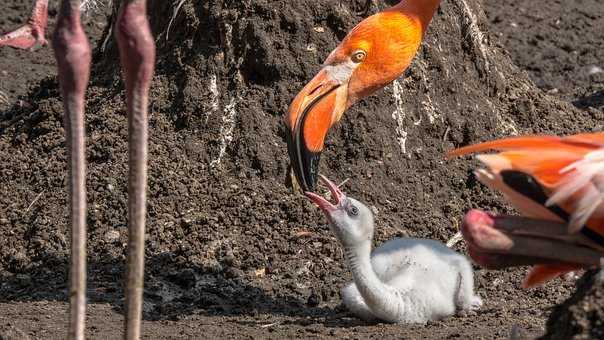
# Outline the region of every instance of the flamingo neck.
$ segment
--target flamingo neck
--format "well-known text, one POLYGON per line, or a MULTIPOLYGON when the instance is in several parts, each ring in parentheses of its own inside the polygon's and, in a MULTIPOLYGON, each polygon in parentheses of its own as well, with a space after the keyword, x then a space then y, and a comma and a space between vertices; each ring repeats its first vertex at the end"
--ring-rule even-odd
POLYGON ((368 240, 362 244, 351 248, 345 248, 345 255, 356 285, 366 304, 379 319, 389 322, 397 322, 405 318, 406 311, 405 310, 406 305, 403 301, 404 297, 397 291, 382 282, 375 273, 372 266, 370 257, 371 249, 371 241, 368 240))
POLYGON ((441 0, 401 0, 399 4, 395 5, 392 9, 393 10, 399 11, 407 15, 415 18, 421 23, 422 27, 422 33, 426 32, 427 28, 440 4, 441 0))

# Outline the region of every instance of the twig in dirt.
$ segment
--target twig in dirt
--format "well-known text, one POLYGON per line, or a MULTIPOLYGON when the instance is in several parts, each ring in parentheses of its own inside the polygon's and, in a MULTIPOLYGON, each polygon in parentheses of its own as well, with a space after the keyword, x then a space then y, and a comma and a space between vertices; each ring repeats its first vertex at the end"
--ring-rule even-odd
POLYGON ((278 322, 274 322, 269 324, 261 325, 260 328, 268 328, 279 325, 280 323, 281 325, 281 321, 276 321, 278 322))
POLYGON ((107 34, 105 37, 104 41, 102 42, 100 50, 103 52, 105 51, 108 43, 110 39, 113 35, 113 26, 110 26, 107 34))
POLYGON ((311 231, 303 230, 295 233, 295 236, 301 238, 299 237, 304 237, 311 236, 314 234, 311 231))
MULTIPOLYGON (((340 183, 340 184, 336 186, 339 188, 340 188, 350 180, 350 178, 346 178, 345 180, 340 183)), ((333 198, 331 196, 331 192, 327 192, 326 195, 327 198, 329 199, 333 198)))
POLYGON ((459 229, 459 225, 457 221, 458 220, 453 220, 454 226, 454 227, 457 231, 456 234, 447 241, 446 244, 447 247, 451 248, 461 241, 463 240, 463 236, 460 230, 459 229))
POLYGON ((461 241, 463 240, 463 236, 461 232, 460 230, 459 232, 459 226, 457 220, 454 220, 454 226, 456 230, 458 230, 456 234, 447 241, 446 246, 450 248, 451 248, 461 241))
POLYGON ((45 189, 40 192, 29 205, 26 210, 26 212, 29 212, 32 207, 41 197, 44 194, 45 190, 45 189))
POLYGON ((166 42, 168 39, 168 37, 170 29, 180 10, 182 6, 186 1, 187 0, 180 0, 176 5, 176 6, 174 9, 174 11, 167 28, 165 36, 166 36, 166 42))
POLYGON ((340 188, 350 180, 350 178, 347 178, 342 182, 336 187, 340 188))
POLYGON ((452 238, 447 241, 446 246, 450 248, 451 248, 454 246, 463 239, 461 232, 457 232, 452 238))
POLYGON ((442 139, 444 143, 445 142, 446 142, 447 139, 451 129, 449 128, 451 127, 447 127, 442 139))

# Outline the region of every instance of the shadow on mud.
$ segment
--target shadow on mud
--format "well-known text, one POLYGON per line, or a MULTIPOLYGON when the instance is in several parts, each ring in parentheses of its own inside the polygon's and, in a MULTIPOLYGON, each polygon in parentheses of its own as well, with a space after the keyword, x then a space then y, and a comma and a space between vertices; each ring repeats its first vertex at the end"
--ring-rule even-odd
POLYGON ((594 108, 599 109, 604 109, 604 91, 598 91, 591 94, 579 98, 571 103, 576 107, 582 109, 594 108))
MULTIPOLYGON (((303 325, 320 323, 334 327, 350 327, 366 324, 348 315, 342 306, 329 307, 319 306, 319 302, 305 301, 290 295, 272 294, 254 285, 242 271, 226 267, 221 270, 178 265, 175 254, 165 253, 147 258, 147 267, 145 276, 144 305, 144 319, 152 321, 163 320, 175 320, 194 314, 218 316, 248 316, 252 317, 264 314, 294 318, 282 322, 303 325)), ((0 302, 64 301, 68 301, 67 283, 68 259, 53 257, 39 261, 20 273, 0 275, 0 302)), ((124 265, 116 259, 115 262, 97 262, 89 259, 87 297, 89 303, 109 303, 120 315, 124 312, 123 285, 124 265)), ((256 323, 252 321, 237 320, 243 323, 256 323)), ((272 280, 268 274, 263 280, 272 280)))

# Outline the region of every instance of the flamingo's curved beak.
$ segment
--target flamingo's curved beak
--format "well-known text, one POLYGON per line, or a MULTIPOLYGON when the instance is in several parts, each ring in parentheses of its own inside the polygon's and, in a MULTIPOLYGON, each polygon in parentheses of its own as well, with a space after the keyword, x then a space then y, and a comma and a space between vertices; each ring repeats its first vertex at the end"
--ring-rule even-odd
POLYGON ((322 181, 328 188, 331 194, 331 196, 335 202, 333 204, 329 201, 323 197, 319 195, 312 192, 305 192, 305 195, 312 201, 319 206, 320 209, 328 216, 329 216, 331 212, 336 211, 341 204, 346 198, 345 194, 340 190, 338 186, 322 175, 319 176, 322 181))
POLYGON ((345 109, 346 102, 347 83, 338 79, 337 73, 334 77, 333 67, 326 66, 300 91, 291 104, 285 120, 287 127, 287 137, 288 150, 293 170, 298 181, 303 191, 314 191, 316 187, 320 156, 323 149, 325 137, 333 124, 338 121, 345 109))

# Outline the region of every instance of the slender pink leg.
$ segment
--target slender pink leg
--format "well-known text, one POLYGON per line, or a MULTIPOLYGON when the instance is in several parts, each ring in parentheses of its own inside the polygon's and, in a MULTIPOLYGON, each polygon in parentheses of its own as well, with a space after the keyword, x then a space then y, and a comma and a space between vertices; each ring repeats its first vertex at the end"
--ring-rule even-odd
POLYGON ((68 153, 71 241, 70 288, 69 287, 70 305, 69 339, 84 339, 85 320, 86 262, 86 224, 85 159, 84 124, 85 93, 89 78, 91 58, 91 50, 80 21, 79 0, 62 0, 56 29, 54 33, 52 42, 59 71, 59 80, 63 100, 66 141, 68 153))
POLYGON ((146 18, 146 0, 124 0, 119 12, 115 30, 122 64, 126 82, 127 106, 129 129, 129 199, 128 203, 129 219, 129 235, 126 292, 126 314, 125 339, 140 339, 140 324, 142 312, 142 299, 144 276, 144 245, 146 202, 147 162, 147 120, 148 92, 154 69, 155 55, 155 47, 149 24, 146 18))
POLYGON ((48 0, 36 0, 31 16, 28 23, 12 31, 0 36, 0 46, 8 46, 21 49, 30 49, 38 45, 44 45, 48 42, 45 39, 45 32, 47 25, 47 21, 48 13, 47 9, 48 5, 48 0))
POLYGON ((468 244, 470 256, 480 265, 492 269, 524 265, 558 263, 562 262, 579 264, 588 267, 597 266, 604 254, 601 250, 588 246, 588 241, 576 234, 569 235, 565 224, 548 221, 543 221, 521 217, 503 216, 496 217, 478 210, 472 210, 466 214, 462 226, 462 233, 468 244))

